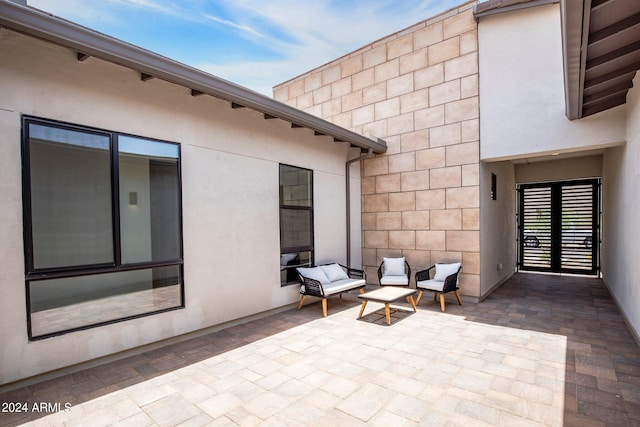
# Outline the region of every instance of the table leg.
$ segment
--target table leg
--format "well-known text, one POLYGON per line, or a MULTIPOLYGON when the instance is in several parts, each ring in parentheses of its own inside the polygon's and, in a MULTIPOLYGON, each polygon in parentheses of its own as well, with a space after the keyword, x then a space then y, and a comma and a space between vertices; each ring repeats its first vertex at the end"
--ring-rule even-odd
POLYGON ((416 305, 413 299, 413 296, 409 296, 408 299, 408 300, 414 311, 415 313, 416 311, 416 305))
POLYGON ((391 321, 390 320, 390 307, 389 303, 385 303, 385 314, 387 325, 390 325, 391 321))
POLYGON ((363 300, 360 312, 358 316, 358 318, 359 320, 362 316, 364 311, 367 304, 367 300, 363 300))

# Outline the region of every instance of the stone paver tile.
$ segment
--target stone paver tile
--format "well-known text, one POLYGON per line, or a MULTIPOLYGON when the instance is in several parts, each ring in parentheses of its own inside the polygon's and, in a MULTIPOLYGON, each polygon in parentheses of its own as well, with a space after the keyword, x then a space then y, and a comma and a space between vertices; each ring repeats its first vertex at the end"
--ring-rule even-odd
MULTIPOLYGON (((201 413, 177 425, 176 427, 198 427, 215 425, 216 420, 214 420, 208 415, 204 413, 201 413)), ((223 423, 219 425, 224 425, 223 423)), ((228 423, 225 425, 229 425, 228 423)))
POLYGON ((456 412, 492 425, 496 425, 500 415, 500 411, 493 407, 485 404, 466 400, 461 400, 456 407, 456 412))
POLYGON ((197 404, 196 406, 213 418, 217 418, 243 404, 243 401, 232 393, 225 392, 225 393, 218 394, 208 399, 197 404))
POLYGON ((367 423, 351 415, 341 411, 337 409, 332 409, 334 410, 329 411, 322 417, 314 421, 314 426, 323 427, 363 427, 368 425, 367 423))
POLYGON ((326 412, 330 410, 336 406, 342 399, 338 397, 325 391, 316 389, 312 392, 302 397, 298 402, 304 402, 326 412))
POLYGON ((389 390, 379 386, 371 384, 365 384, 337 405, 338 409, 363 421, 367 421, 381 409, 389 400, 393 396, 393 392, 389 390))
POLYGON ((403 394, 396 394, 384 407, 385 410, 401 417, 404 419, 409 420, 413 422, 417 422, 425 416, 428 410, 428 408, 424 401, 421 400, 414 397, 403 394))
POLYGON ((249 427, 261 425, 265 422, 261 419, 256 416, 256 415, 249 413, 246 409, 240 406, 225 412, 225 416, 220 417, 216 418, 216 421, 221 420, 227 422, 219 425, 227 426, 231 426, 236 425, 245 427, 249 427))
POLYGON ((320 388, 341 398, 345 398, 361 387, 360 383, 347 378, 332 376, 329 380, 323 383, 320 388))
POLYGON ((79 417, 72 418, 65 422, 65 426, 70 427, 90 426, 95 427, 108 426, 120 420, 116 413, 110 408, 106 407, 90 412, 86 412, 79 417))
POLYGON ((283 397, 292 401, 300 398, 308 393, 313 393, 313 388, 307 384, 300 381, 296 379, 289 379, 289 380, 279 385, 273 389, 274 392, 283 397))
POLYGON ((144 412, 140 412, 127 418, 121 420, 112 424, 115 427, 143 427, 150 426, 154 425, 154 421, 149 415, 144 412))
POLYGON ((200 409, 189 402, 179 394, 174 394, 144 406, 143 409, 159 426, 174 426, 192 418, 200 413, 200 409))
POLYGON ((279 371, 277 371, 260 378, 254 382, 266 390, 271 390, 275 388, 285 382, 291 378, 289 376, 279 371))
POLYGON ((390 426, 399 427, 404 427, 417 426, 419 423, 414 422, 392 412, 381 410, 366 424, 370 425, 384 427, 390 426))
POLYGON ((277 413, 290 403, 288 400, 282 398, 282 396, 270 391, 268 391, 254 398, 249 401, 244 403, 243 406, 248 412, 264 420, 265 420, 277 413))

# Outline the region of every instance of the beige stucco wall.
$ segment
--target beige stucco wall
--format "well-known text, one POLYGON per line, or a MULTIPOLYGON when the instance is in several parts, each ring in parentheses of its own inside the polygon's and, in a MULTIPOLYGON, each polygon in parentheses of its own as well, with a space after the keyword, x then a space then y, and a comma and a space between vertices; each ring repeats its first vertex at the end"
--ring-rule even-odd
POLYGON ((565 111, 561 26, 559 4, 549 4, 483 17, 479 20, 480 109, 482 113, 481 129, 482 141, 480 156, 483 161, 502 160, 607 147, 622 143, 625 139, 625 107, 621 106, 580 120, 568 121, 565 111))
MULTIPOLYGON (((289 123, 278 120, 264 120, 262 114, 248 109, 232 109, 229 103, 207 96, 192 97, 189 90, 155 79, 143 83, 138 73, 94 58, 79 63, 73 51, 0 29, 0 188, 1 207, 0 214, 0 259, 2 263, 0 310, 2 321, 0 325, 0 384, 31 376, 294 303, 299 297, 296 286, 281 288, 279 265, 279 162, 314 170, 316 261, 346 261, 345 214, 345 161, 359 154, 345 143, 336 143, 328 136, 315 136, 309 129, 292 129, 289 123), (185 309, 146 317, 33 342, 27 341, 23 250, 21 159, 21 114, 35 116, 180 143, 182 155, 182 175, 185 309)), ((352 170, 354 207, 359 207, 359 170, 352 170)), ((356 242, 359 242, 359 218, 354 218, 356 242)), ((353 259, 360 261, 360 249, 356 246, 353 259)))
POLYGON ((640 138, 640 76, 637 72, 633 81, 634 86, 627 95, 627 120, 625 129, 627 142, 624 146, 606 150, 604 155, 603 166, 603 235, 602 275, 606 284, 638 339, 640 339, 640 260, 638 253, 638 242, 640 242, 640 222, 637 217, 640 209, 640 138))
POLYGON ((481 298, 485 297, 493 290, 515 273, 517 259, 516 240, 516 201, 514 165, 510 161, 498 162, 481 163, 480 200, 480 226, 481 262, 481 298), (491 173, 496 174, 496 201, 491 198, 491 173))
POLYGON ((405 256, 414 272, 438 262, 462 261, 463 268, 460 280, 461 294, 478 299, 480 295, 479 135, 477 26, 471 10, 473 2, 467 3, 384 38, 274 88, 275 98, 362 134, 385 139, 388 145, 387 153, 363 161, 362 200, 363 261, 370 282, 377 283, 376 269, 384 256, 405 256))

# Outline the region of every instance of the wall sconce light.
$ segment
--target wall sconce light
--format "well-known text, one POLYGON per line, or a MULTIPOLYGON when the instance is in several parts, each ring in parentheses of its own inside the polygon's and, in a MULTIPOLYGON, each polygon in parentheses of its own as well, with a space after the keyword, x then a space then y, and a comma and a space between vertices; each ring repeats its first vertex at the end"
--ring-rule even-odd
POLYGON ((129 192, 129 205, 132 206, 136 206, 138 202, 138 196, 137 192, 129 192))
POLYGON ((497 198, 497 178, 496 174, 492 173, 491 176, 491 198, 492 200, 496 200, 497 198))

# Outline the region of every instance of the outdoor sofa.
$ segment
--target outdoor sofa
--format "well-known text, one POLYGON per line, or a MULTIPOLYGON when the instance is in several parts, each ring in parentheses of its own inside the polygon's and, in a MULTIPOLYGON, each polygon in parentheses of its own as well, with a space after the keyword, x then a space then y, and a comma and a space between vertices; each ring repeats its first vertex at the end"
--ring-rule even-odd
POLYGON ((342 293, 358 289, 360 293, 364 293, 364 288, 366 284, 366 276, 364 271, 344 266, 337 263, 331 263, 308 268, 296 268, 301 283, 300 290, 301 297, 298 306, 298 310, 300 310, 306 296, 314 296, 322 299, 322 305, 323 317, 327 317, 327 298, 331 296, 341 295, 342 293))

